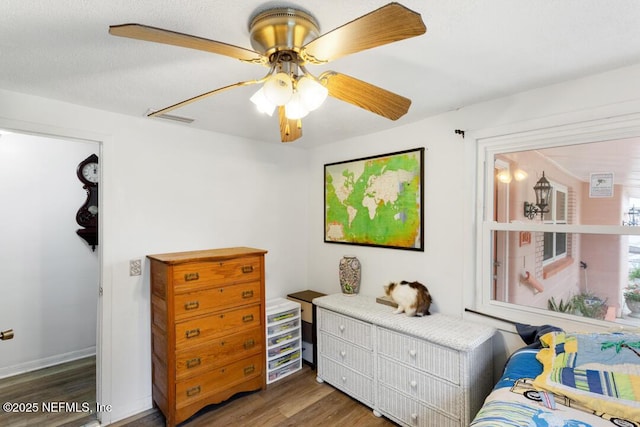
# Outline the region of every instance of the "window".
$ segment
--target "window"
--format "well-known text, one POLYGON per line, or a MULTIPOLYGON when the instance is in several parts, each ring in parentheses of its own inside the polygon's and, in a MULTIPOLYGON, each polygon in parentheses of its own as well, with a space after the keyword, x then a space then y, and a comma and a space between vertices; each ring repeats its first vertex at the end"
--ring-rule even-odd
MULTIPOLYGON (((551 181, 552 188, 550 198, 550 203, 547 213, 543 214, 543 222, 546 224, 567 224, 567 188, 551 181)), ((543 255, 543 265, 548 265, 566 257, 567 255, 567 233, 556 233, 544 232, 543 255)))
POLYGON ((482 209, 477 213, 476 256, 476 291, 473 303, 475 309, 497 317, 529 324, 536 315, 548 322, 548 317, 574 318, 582 322, 599 322, 605 319, 621 323, 638 324, 629 314, 623 298, 623 291, 629 282, 629 262, 635 248, 631 243, 640 239, 640 227, 622 225, 634 197, 640 197, 640 181, 635 178, 633 171, 640 170, 640 114, 614 119, 606 119, 520 133, 506 131, 502 136, 477 137, 477 198, 482 209), (525 214, 524 204, 536 203, 534 188, 543 171, 552 187, 547 213, 539 213, 531 218, 525 214), (590 173, 612 173, 615 178, 613 195, 599 196, 590 190, 590 173), (514 171, 521 172, 518 179, 514 171))

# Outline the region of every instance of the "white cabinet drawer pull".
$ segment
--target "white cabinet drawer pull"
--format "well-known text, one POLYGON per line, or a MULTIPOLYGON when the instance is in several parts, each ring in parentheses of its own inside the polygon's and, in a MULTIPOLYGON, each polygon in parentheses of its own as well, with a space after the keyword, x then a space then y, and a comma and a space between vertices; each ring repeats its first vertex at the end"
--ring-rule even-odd
POLYGON ((417 353, 416 350, 409 350, 409 355, 414 358, 415 358, 417 353))
POLYGON ((411 419, 415 421, 418 419, 418 414, 414 413, 411 414, 411 419))
POLYGON ((346 355, 346 351, 342 350, 341 352, 340 350, 340 354, 342 357, 343 359, 346 355))
POLYGON ((342 333, 345 329, 345 326, 344 325, 340 325, 339 328, 339 329, 342 333))
POLYGON ((417 382, 414 380, 413 379, 410 383, 410 385, 412 388, 416 388, 417 386, 417 382))
POLYGON ((347 378, 343 376, 341 379, 343 383, 345 383, 347 379, 347 378))

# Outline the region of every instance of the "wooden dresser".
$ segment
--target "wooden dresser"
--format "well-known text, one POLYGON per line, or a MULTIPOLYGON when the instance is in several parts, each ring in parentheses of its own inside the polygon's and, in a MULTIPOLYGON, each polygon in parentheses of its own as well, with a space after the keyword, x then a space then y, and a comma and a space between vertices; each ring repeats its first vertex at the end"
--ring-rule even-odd
POLYGON ((393 314, 393 307, 377 303, 373 297, 334 295, 313 299, 318 308, 318 380, 327 382, 372 408, 377 416, 384 415, 402 426, 423 427, 461 427, 469 425, 493 385, 492 339, 495 329, 437 313, 423 317, 408 317, 403 314, 393 314))
POLYGON ((150 255, 151 279, 152 395, 155 403, 165 416, 167 426, 173 426, 185 420, 207 405, 221 402, 240 392, 257 390, 265 387, 265 349, 264 250, 244 247, 150 255))

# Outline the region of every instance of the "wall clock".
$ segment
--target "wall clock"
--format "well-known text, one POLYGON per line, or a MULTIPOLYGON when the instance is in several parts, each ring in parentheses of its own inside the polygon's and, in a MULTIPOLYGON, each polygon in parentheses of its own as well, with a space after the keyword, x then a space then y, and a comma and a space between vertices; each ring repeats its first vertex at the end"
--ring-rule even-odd
POLYGON ((91 246, 93 251, 98 243, 98 199, 99 169, 98 155, 92 154, 80 163, 77 168, 77 175, 87 193, 87 198, 76 214, 76 222, 82 227, 75 232, 91 246))

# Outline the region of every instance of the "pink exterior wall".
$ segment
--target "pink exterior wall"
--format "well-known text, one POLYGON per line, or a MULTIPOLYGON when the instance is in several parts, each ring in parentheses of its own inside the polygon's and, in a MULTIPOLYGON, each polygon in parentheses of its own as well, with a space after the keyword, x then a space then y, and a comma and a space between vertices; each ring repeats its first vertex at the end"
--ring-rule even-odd
MULTIPOLYGON (((607 305, 616 307, 618 314, 622 303, 621 290, 627 284, 628 236, 594 235, 582 235, 582 253, 583 261, 587 263, 586 280, 583 284, 583 289, 592 292, 602 298, 607 298, 607 305)), ((583 208, 581 218, 582 224, 597 225, 621 225, 623 218, 624 195, 622 189, 619 185, 614 185, 614 195, 610 198, 589 198, 589 183, 583 183, 583 195, 580 201, 583 208)))
MULTIPOLYGON (((506 285, 507 302, 547 309, 548 300, 553 296, 556 302, 569 301, 573 295, 587 291, 602 299, 606 299, 609 306, 616 307, 619 316, 621 297, 620 289, 626 285, 626 271, 628 246, 626 236, 575 234, 569 236, 567 242, 568 256, 572 261, 550 273, 550 266, 542 266, 543 233, 531 233, 531 244, 521 244, 520 232, 508 232, 508 276, 505 284, 497 283, 496 295, 502 295, 506 285), (544 292, 538 292, 522 278, 527 271, 544 286, 544 292), (580 261, 585 261, 587 269, 580 268, 580 261)), ((523 207, 525 201, 535 202, 534 186, 544 171, 548 181, 568 187, 568 224, 618 225, 622 222, 624 194, 619 186, 614 186, 614 196, 610 198, 589 198, 589 182, 584 182, 558 168, 536 151, 526 151, 499 156, 508 162, 512 173, 517 169, 523 169, 529 176, 520 182, 512 180, 509 186, 509 210, 508 221, 512 223, 541 222, 540 215, 531 221, 524 216, 523 207)))
MULTIPOLYGON (((520 233, 512 231, 509 235, 508 302, 542 308, 546 308, 549 299, 553 296, 558 303, 560 299, 567 301, 574 295, 583 290, 583 274, 579 262, 582 258, 581 235, 574 235, 569 238, 567 243, 569 255, 573 261, 545 279, 542 264, 543 233, 531 233, 531 243, 520 245, 520 233), (538 292, 522 279, 527 271, 544 286, 544 292, 538 292)), ((549 181, 568 187, 568 223, 577 224, 580 220, 581 201, 584 193, 584 183, 548 161, 536 151, 524 151, 501 157, 509 161, 511 170, 522 169, 529 175, 522 181, 511 181, 509 188, 509 221, 527 223, 533 222, 540 223, 540 215, 531 221, 523 215, 524 201, 535 202, 535 193, 533 188, 543 172, 549 181)))

